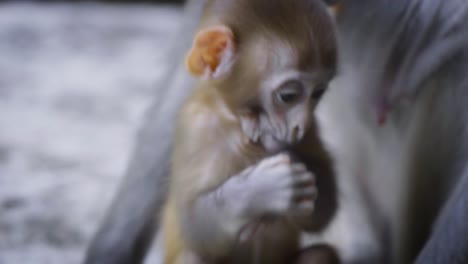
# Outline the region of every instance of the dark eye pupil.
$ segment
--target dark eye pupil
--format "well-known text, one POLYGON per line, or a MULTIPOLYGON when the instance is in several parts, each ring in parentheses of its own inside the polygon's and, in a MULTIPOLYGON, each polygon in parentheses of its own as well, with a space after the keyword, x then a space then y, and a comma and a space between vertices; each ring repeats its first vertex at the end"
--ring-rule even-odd
POLYGON ((287 92, 283 92, 279 95, 282 102, 287 103, 291 103, 295 101, 299 96, 299 94, 293 91, 289 91, 287 92))
POLYGON ((285 104, 291 104, 295 103, 300 100, 303 94, 304 87, 303 86, 299 81, 295 80, 290 80, 284 83, 283 83, 277 94, 277 98, 280 103, 285 104))

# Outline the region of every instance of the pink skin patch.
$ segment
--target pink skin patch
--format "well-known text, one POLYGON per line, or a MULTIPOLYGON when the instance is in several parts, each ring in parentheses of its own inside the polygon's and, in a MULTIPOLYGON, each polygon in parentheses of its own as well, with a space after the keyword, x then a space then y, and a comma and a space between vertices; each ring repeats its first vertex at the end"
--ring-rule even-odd
POLYGON ((375 114, 377 123, 379 126, 383 126, 385 124, 388 117, 390 113, 396 106, 405 105, 411 105, 413 104, 415 100, 415 96, 412 96, 404 94, 405 95, 401 95, 392 97, 384 96, 377 100, 377 102, 374 107, 375 114))
POLYGON ((382 99, 384 100, 378 100, 381 102, 378 102, 375 108, 376 119, 377 123, 379 126, 383 126, 385 123, 387 119, 387 117, 390 112, 392 108, 390 104, 386 101, 388 100, 382 99))

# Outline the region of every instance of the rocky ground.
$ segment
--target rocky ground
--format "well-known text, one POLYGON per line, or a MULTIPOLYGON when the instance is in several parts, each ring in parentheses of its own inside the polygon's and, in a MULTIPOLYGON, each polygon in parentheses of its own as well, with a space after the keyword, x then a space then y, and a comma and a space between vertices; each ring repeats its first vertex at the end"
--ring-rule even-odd
POLYGON ((143 111, 147 108, 155 92, 155 83, 162 77, 165 51, 180 18, 180 11, 177 7, 165 6, 125 5, 115 6, 89 3, 79 4, 13 4, 0 4, 0 264, 72 264, 81 262, 86 245, 96 228, 121 178, 134 142, 134 135, 140 124, 143 111))

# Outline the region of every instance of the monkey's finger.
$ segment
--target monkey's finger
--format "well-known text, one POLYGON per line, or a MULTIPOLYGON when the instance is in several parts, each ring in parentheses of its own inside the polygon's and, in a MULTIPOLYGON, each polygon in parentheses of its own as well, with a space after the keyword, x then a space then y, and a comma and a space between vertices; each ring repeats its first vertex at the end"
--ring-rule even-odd
POLYGON ((294 186, 315 185, 316 185, 316 181, 315 176, 314 174, 310 172, 307 172, 305 173, 300 174, 296 177, 294 177, 294 186))
POLYGON ((291 165, 291 170, 295 173, 302 173, 307 171, 307 169, 305 165, 301 163, 296 162, 291 165))
POLYGON ((293 196, 294 199, 297 200, 310 200, 312 201, 317 199, 318 197, 318 191, 316 187, 308 187, 297 191, 293 196))
POLYGON ((315 203, 311 201, 304 201, 300 203, 299 203, 295 209, 299 210, 312 211, 313 211, 315 207, 315 203))
POLYGON ((290 156, 284 153, 282 153, 271 157, 269 157, 264 159, 258 164, 258 168, 261 169, 267 167, 273 167, 282 164, 286 164, 291 162, 290 156))

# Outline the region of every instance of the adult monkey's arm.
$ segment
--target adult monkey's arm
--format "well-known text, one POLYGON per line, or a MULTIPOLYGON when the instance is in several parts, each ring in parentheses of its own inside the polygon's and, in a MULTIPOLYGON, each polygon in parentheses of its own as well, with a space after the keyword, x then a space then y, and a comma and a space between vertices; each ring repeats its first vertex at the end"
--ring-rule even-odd
POLYGON ((173 137, 172 135, 175 117, 177 110, 189 93, 187 82, 193 81, 186 73, 183 63, 183 57, 191 44, 192 34, 197 26, 204 9, 206 0, 191 0, 185 7, 183 20, 168 57, 168 64, 166 68, 166 78, 159 84, 154 102, 146 114, 146 120, 138 135, 137 144, 125 176, 113 201, 94 238, 90 243, 84 263, 89 264, 137 264, 143 261, 147 250, 158 227, 161 208, 166 196, 169 159, 173 137))

